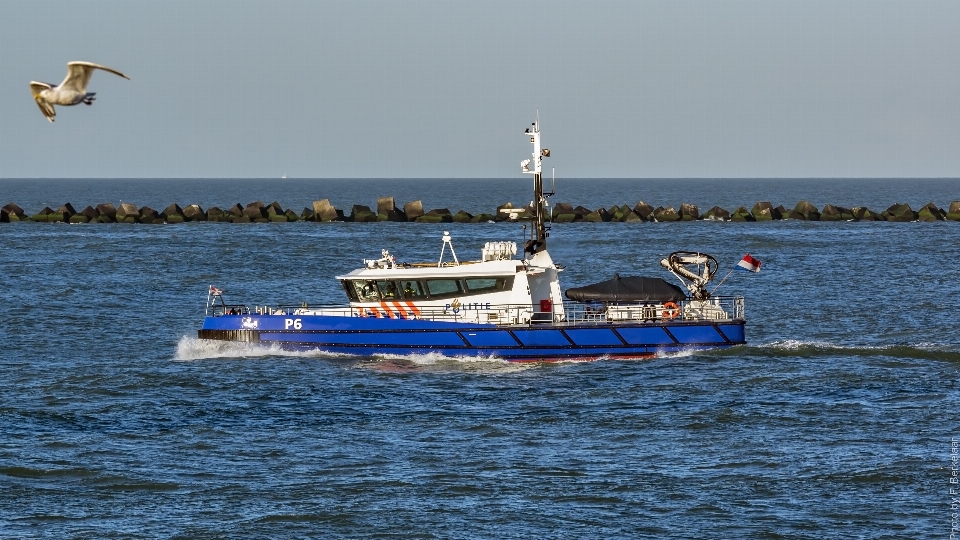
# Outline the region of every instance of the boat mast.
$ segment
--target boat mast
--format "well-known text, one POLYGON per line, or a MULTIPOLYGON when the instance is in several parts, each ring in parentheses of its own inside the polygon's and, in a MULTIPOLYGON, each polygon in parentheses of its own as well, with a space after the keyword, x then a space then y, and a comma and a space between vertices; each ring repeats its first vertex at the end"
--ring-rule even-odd
POLYGON ((531 239, 526 243, 525 252, 536 253, 546 249, 546 239, 549 235, 546 225, 546 206, 547 198, 554 193, 544 194, 542 176, 542 158, 550 156, 550 149, 541 148, 539 121, 539 114, 537 110, 536 120, 532 123, 532 127, 526 129, 525 134, 529 136, 530 141, 533 145, 532 160, 528 159, 521 162, 522 173, 534 175, 534 194, 531 239), (534 166, 530 168, 531 161, 534 166))

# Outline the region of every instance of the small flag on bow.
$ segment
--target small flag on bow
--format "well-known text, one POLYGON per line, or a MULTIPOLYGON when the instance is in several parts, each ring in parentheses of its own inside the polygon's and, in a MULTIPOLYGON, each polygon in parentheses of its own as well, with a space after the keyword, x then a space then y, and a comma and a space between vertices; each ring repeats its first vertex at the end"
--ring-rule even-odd
POLYGON ((739 269, 756 273, 760 272, 761 262, 758 260, 752 257, 747 253, 737 265, 737 269, 739 269))
POLYGON ((210 284, 209 290, 209 294, 213 296, 217 296, 222 294, 222 290, 211 285, 210 284))

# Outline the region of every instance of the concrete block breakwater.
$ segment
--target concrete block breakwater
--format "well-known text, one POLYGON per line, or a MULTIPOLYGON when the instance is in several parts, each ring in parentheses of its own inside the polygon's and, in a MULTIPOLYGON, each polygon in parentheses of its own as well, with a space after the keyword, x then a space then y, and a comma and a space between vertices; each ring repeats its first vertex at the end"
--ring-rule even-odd
MULTIPOLYGON (((138 207, 131 203, 123 203, 116 207, 110 203, 88 206, 79 211, 69 202, 55 210, 48 207, 30 215, 13 202, 0 208, 0 223, 28 222, 95 223, 135 223, 154 224, 205 221, 212 222, 259 223, 308 221, 313 222, 370 222, 475 223, 497 221, 518 221, 530 218, 531 210, 529 206, 516 207, 509 202, 499 206, 493 212, 472 214, 463 210, 454 213, 443 207, 425 212, 421 201, 411 201, 398 208, 393 197, 380 197, 375 210, 363 205, 353 205, 349 212, 335 207, 326 199, 314 201, 300 212, 282 208, 276 201, 266 205, 259 201, 244 206, 239 203, 226 208, 210 207, 205 210, 195 204, 182 207, 174 203, 159 211, 146 206, 138 207)), ((887 221, 898 222, 960 220, 960 201, 952 201, 946 211, 931 202, 915 211, 907 204, 896 203, 881 212, 864 207, 849 208, 828 204, 819 209, 807 201, 801 201, 791 209, 759 201, 751 209, 741 206, 731 212, 716 205, 702 214, 696 205, 684 203, 678 207, 655 207, 641 200, 635 206, 615 205, 608 208, 590 209, 568 203, 558 203, 551 208, 551 215, 553 223, 602 222, 635 222, 716 221, 750 222, 792 219, 810 221, 887 221)))

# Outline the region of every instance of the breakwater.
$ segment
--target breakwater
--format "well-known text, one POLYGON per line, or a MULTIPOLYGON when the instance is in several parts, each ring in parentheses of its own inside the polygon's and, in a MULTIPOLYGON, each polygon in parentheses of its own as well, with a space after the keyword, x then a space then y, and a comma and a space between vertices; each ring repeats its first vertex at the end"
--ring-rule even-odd
MULTIPOLYGON (((46 207, 36 213, 29 213, 12 201, 0 209, 0 223, 28 222, 91 223, 119 223, 170 224, 200 221, 241 223, 330 222, 365 222, 482 223, 494 221, 518 221, 530 218, 531 206, 515 206, 508 201, 489 212, 471 213, 462 209, 454 213, 445 207, 425 211, 421 200, 411 201, 398 208, 394 197, 379 197, 376 208, 356 204, 348 212, 331 204, 328 199, 315 200, 298 212, 290 208, 285 209, 277 202, 266 204, 258 201, 243 205, 239 203, 223 208, 211 206, 205 210, 196 204, 181 206, 174 203, 161 210, 125 202, 116 207, 111 203, 102 203, 79 210, 69 201, 56 209, 46 207)), ((881 211, 864 207, 849 208, 828 204, 819 208, 802 199, 792 209, 760 201, 751 207, 741 206, 732 211, 716 206, 702 212, 696 204, 683 203, 676 207, 653 206, 641 200, 633 206, 627 204, 594 209, 562 202, 551 207, 551 220, 555 223, 600 222, 636 222, 715 221, 749 222, 791 219, 811 221, 882 221, 903 222, 960 221, 960 201, 953 201, 944 209, 931 202, 916 210, 905 203, 896 203, 881 211)))

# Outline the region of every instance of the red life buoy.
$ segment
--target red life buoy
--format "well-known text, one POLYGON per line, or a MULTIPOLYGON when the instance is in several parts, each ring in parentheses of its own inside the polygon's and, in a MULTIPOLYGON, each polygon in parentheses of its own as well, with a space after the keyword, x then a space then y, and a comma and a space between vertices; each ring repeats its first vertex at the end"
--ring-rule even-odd
POLYGON ((681 311, 679 307, 676 303, 672 302, 666 302, 663 306, 663 318, 668 319, 672 319, 680 315, 681 311))

